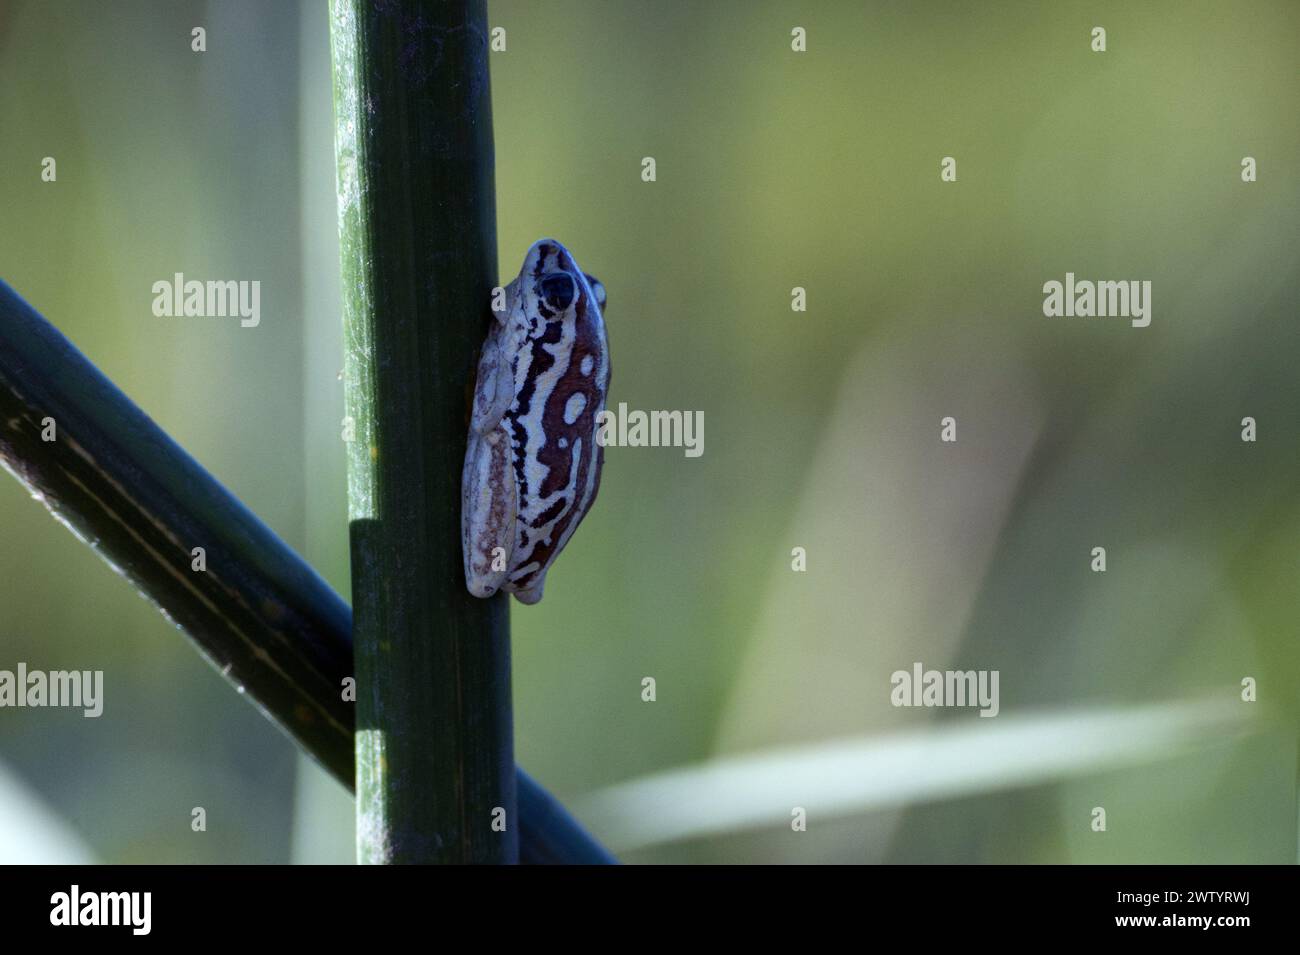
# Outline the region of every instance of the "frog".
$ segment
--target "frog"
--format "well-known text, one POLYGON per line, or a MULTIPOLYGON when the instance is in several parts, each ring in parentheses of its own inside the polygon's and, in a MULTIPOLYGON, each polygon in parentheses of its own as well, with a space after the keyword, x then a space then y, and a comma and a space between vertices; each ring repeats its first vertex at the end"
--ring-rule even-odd
POLYGON ((471 595, 485 599, 503 590, 528 606, 541 601, 547 573, 593 505, 599 489, 604 458, 603 442, 597 440, 610 382, 609 346, 603 315, 607 296, 602 282, 582 271, 571 252, 556 239, 542 238, 530 246, 518 275, 503 289, 478 360, 462 480, 462 540, 466 586, 471 595))

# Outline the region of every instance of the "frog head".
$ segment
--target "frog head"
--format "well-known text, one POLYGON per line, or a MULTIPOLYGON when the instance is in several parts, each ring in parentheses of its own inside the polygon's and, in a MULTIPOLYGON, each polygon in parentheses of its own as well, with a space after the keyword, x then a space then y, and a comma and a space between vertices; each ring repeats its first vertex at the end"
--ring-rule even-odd
POLYGON ((541 324, 559 319, 571 321, 584 314, 593 305, 598 312, 604 309, 606 300, 605 289, 602 283, 579 268, 571 253, 557 240, 545 238, 534 243, 528 252, 516 282, 517 306, 527 318, 541 318, 541 324))

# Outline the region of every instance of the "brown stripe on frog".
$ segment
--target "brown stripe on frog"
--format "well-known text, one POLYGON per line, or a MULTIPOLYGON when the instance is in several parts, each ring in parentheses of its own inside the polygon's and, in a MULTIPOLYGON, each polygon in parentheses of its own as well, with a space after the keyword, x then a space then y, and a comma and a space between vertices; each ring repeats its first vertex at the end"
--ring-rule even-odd
POLYGON ((601 342, 588 315, 588 297, 582 285, 575 306, 575 332, 568 365, 548 396, 542 413, 543 433, 547 435, 546 445, 538 451, 538 459, 548 470, 537 494, 545 499, 568 486, 574 450, 581 438, 584 460, 590 456, 590 446, 596 431, 594 417, 604 398, 597 380, 601 342), (584 399, 583 409, 572 424, 565 422, 565 410, 571 398, 580 393, 584 399), (592 374, 582 374, 583 358, 592 357, 592 374), (560 438, 565 439, 566 447, 560 447, 560 438))
POLYGON ((556 253, 553 246, 548 243, 538 245, 538 250, 539 254, 533 272, 535 278, 541 276, 546 270, 547 259, 556 253))
POLYGON ((568 496, 561 495, 547 508, 532 521, 530 523, 532 527, 537 528, 543 527, 555 519, 561 513, 568 503, 568 496))
MULTIPOLYGON (((572 481, 573 492, 577 498, 542 538, 538 538, 523 565, 533 568, 513 582, 526 590, 536 577, 547 568, 562 541, 566 540, 576 516, 579 523, 597 496, 603 464, 603 447, 597 445, 592 455, 596 431, 595 416, 604 405, 605 396, 599 380, 601 341, 589 317, 587 291, 579 284, 579 296, 575 304, 575 337, 568 366, 556 383, 543 409, 543 431, 549 438, 538 454, 538 461, 546 467, 546 476, 536 494, 544 499, 570 487, 575 452, 580 451, 576 480, 572 481), (564 420, 565 409, 571 397, 577 394, 584 396, 584 407, 571 425, 564 420), (582 374, 583 359, 591 356, 591 374, 582 374), (592 486, 588 496, 587 485, 590 476, 592 486), (562 437, 565 447, 559 445, 562 437)), ((561 512, 553 505, 531 523, 533 527, 542 527, 561 512)))
POLYGON ((534 490, 530 488, 525 470, 525 462, 520 452, 527 444, 527 435, 522 420, 530 414, 536 394, 537 381, 555 364, 555 358, 545 346, 561 342, 563 329, 561 321, 548 322, 545 331, 540 337, 533 339, 530 345, 530 361, 528 377, 519 391, 512 407, 505 416, 514 451, 514 466, 519 499, 519 509, 521 513, 527 509, 528 503, 534 495, 534 490))

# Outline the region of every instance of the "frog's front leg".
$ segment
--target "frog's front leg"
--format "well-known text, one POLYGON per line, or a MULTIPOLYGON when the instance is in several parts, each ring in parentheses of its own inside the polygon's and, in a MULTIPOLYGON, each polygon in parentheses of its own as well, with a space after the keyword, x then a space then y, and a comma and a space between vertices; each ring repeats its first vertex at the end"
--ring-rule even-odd
POLYGON ((518 495, 513 467, 509 434, 504 424, 499 422, 484 434, 471 429, 462 480, 462 523, 464 568, 468 589, 475 597, 491 597, 505 582, 510 565, 515 541, 518 495))

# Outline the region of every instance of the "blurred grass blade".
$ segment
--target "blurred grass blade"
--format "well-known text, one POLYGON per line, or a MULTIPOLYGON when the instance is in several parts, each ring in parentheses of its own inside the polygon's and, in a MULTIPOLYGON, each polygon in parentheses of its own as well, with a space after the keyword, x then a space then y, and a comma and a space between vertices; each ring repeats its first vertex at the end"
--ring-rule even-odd
POLYGON ((579 804, 579 813, 619 851, 761 827, 788 826, 793 807, 803 807, 811 817, 840 816, 1044 783, 1066 777, 1166 759, 1214 743, 1249 735, 1266 728, 1255 706, 1216 698, 1154 704, 1140 707, 1057 710, 1031 715, 950 721, 921 730, 727 758, 619 784, 588 796, 579 804))
POLYGON ((59 813, 0 761, 0 865, 86 865, 99 863, 93 851, 59 813))

